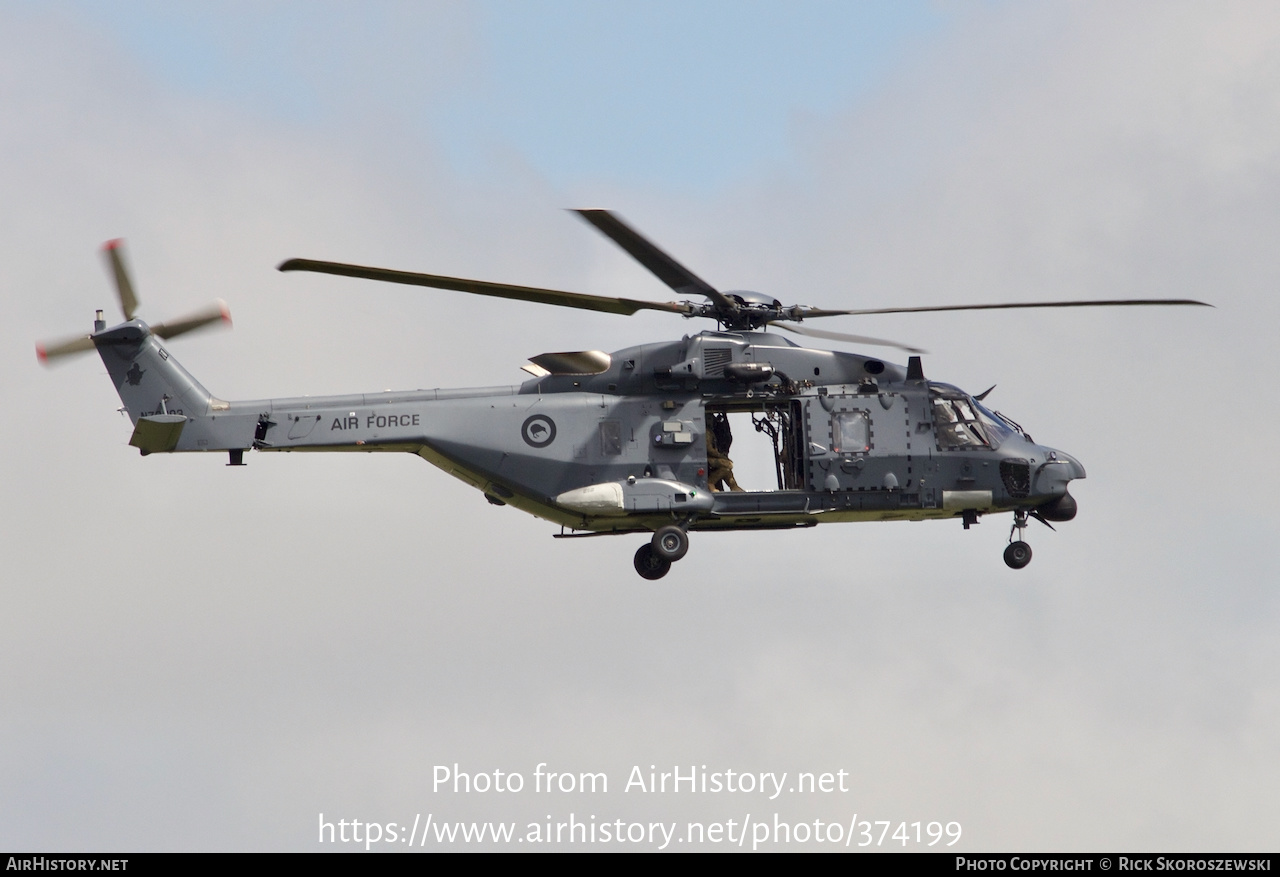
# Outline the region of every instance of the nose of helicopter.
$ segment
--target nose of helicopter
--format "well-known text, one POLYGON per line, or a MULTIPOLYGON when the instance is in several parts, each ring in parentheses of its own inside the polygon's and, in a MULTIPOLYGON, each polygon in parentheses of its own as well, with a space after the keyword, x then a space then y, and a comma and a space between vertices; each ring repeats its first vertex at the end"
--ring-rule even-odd
POLYGON ((1083 479, 1087 477, 1084 467, 1075 457, 1060 450, 1050 450, 1047 458, 1051 461, 1055 460, 1065 465, 1062 475, 1064 481, 1083 479))
POLYGON ((1053 449, 1046 449, 1045 462, 1038 474, 1036 492, 1054 497, 1036 508, 1043 520, 1063 522, 1073 520, 1078 510, 1077 503, 1068 491, 1069 481, 1086 478, 1085 469, 1076 458, 1064 452, 1053 449))

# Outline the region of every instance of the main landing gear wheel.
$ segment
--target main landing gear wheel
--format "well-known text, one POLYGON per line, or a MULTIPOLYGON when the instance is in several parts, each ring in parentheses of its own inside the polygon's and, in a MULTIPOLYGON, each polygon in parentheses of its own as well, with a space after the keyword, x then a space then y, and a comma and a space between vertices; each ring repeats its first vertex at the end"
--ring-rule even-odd
POLYGON ((657 553, 651 543, 644 543, 637 551, 634 558, 634 565, 637 572, 644 578, 650 580, 656 580, 661 578, 669 572, 671 565, 671 561, 657 553))
POLYGON ((1028 565, 1032 556, 1032 549, 1025 541, 1016 541, 1009 544, 1003 554, 1005 563, 1012 569, 1021 569, 1028 565))
POLYGON ((674 525, 667 525, 658 529, 652 538, 651 545, 655 553, 673 563, 683 558, 689 549, 689 541, 688 534, 681 527, 674 525))

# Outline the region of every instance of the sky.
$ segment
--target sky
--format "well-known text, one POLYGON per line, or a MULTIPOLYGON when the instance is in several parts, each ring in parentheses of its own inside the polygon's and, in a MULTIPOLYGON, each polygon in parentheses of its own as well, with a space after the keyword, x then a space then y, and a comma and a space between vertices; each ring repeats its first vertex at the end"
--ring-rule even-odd
MULTIPOLYGON (((822 823, 860 847, 863 821, 960 827, 952 851, 1274 851, 1280 822, 1280 676, 1276 490, 1276 241, 1280 232, 1280 12, 1270 3, 652 3, 628 9, 591 3, 7 3, 0 11, 0 269, 2 394, 12 418, 0 441, 4 610, 0 624, 0 846, 14 851, 363 850, 366 844, 323 841, 322 823, 497 823, 671 824, 822 823), (46 370, 34 361, 34 342, 88 329, 95 307, 117 316, 99 245, 124 237, 144 320, 163 320, 223 297, 236 328, 180 338, 172 353, 216 395, 231 399, 518 383, 525 358, 545 351, 623 348, 696 330, 659 313, 619 317, 273 270, 289 256, 326 259, 661 301, 667 289, 564 208, 612 207, 713 284, 831 308, 1104 297, 1195 297, 1215 308, 873 316, 824 326, 923 346, 926 375, 973 390, 1085 466, 1076 521, 1027 531, 1036 557, 1022 572, 1001 563, 1009 520, 827 525, 801 533, 695 534, 689 556, 657 583, 633 574, 635 537, 558 541, 550 524, 502 507, 411 455, 250 455, 244 469, 194 455, 138 457, 103 365, 90 355, 46 370), (697 770, 712 774, 843 774, 846 791, 651 792, 626 787, 633 774, 697 770), (454 791, 439 771, 522 776, 521 791, 454 791), (606 776, 608 790, 534 790, 541 771, 606 776)), ((658 849, 649 840, 539 843, 540 849, 658 849)), ((429 843, 419 849, 524 849, 491 839, 429 843)), ((767 839, 759 849, 833 849, 837 843, 767 839)), ((868 848, 928 849, 926 838, 868 848)))

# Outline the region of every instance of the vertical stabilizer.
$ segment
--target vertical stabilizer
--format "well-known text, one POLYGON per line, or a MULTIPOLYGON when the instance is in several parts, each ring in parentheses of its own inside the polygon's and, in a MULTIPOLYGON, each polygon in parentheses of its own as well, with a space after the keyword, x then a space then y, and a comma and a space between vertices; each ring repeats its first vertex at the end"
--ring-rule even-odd
POLYGON ((141 418, 184 416, 188 419, 204 417, 209 414, 213 400, 211 394, 173 358, 144 322, 132 320, 109 330, 95 334, 92 339, 110 375, 124 406, 136 426, 141 418))

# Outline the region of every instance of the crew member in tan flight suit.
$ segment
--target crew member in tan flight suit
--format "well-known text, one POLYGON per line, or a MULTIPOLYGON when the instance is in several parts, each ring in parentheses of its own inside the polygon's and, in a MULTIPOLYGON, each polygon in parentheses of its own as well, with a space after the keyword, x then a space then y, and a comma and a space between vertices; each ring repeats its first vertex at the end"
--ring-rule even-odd
POLYGON ((723 413, 713 413, 708 415, 707 422, 706 437, 708 468, 708 486, 710 491, 719 493, 722 489, 743 492, 743 488, 739 486, 733 473, 733 464, 728 455, 733 439, 727 415, 723 413))

